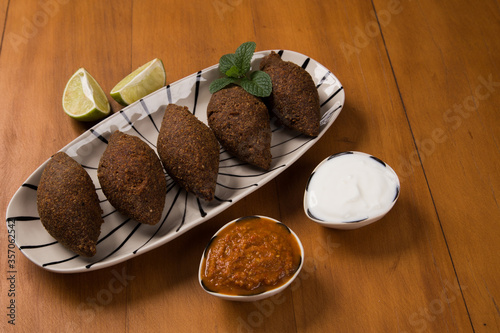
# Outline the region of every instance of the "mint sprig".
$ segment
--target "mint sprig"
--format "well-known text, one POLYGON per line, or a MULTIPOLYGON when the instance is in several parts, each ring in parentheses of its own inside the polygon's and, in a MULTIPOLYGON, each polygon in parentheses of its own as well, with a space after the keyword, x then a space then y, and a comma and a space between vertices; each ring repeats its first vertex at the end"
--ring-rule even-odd
POLYGON ((222 56, 219 61, 219 69, 224 76, 224 77, 214 80, 210 85, 209 89, 212 94, 222 89, 232 83, 240 85, 244 90, 253 95, 259 97, 265 97, 269 96, 272 90, 272 85, 271 80, 268 74, 262 71, 254 71, 248 77, 248 73, 251 68, 251 60, 256 47, 256 42, 246 42, 239 46, 234 54, 227 54, 222 56))

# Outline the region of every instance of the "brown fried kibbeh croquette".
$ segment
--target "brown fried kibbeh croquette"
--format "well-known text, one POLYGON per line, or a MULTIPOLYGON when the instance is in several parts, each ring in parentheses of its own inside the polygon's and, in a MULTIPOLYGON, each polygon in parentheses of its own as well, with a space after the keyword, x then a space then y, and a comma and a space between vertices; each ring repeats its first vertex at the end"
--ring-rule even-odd
POLYGON ((173 104, 170 104, 166 107, 157 142, 157 149, 161 160, 165 169, 175 182, 187 191, 207 201, 211 201, 214 197, 219 164, 219 144, 212 130, 189 111, 187 107, 173 104))
POLYGON ((207 108, 207 113, 208 123, 214 132, 221 145, 231 154, 243 161, 266 170, 270 169, 271 161, 271 153, 270 149, 271 141, 271 133, 268 110, 265 105, 259 98, 252 95, 239 86, 235 85, 231 85, 216 92, 212 95, 207 108))
POLYGON ((138 137, 115 130, 109 138, 107 147, 100 160, 97 174, 102 190, 112 206, 116 208, 119 212, 144 224, 154 225, 160 221, 164 207, 167 188, 166 181, 161 162, 153 149, 138 137))
POLYGON ((102 212, 94 184, 90 177, 80 164, 63 152, 58 152, 51 157, 43 171, 37 191, 37 207, 41 222, 49 234, 61 244, 70 250, 82 256, 91 257, 96 254, 96 245, 103 220, 101 216, 102 212))
POLYGON ((271 77, 272 85, 272 93, 265 101, 269 108, 281 122, 285 126, 311 137, 319 135, 320 119, 320 107, 318 91, 310 74, 303 68, 292 62, 282 60, 279 54, 272 51, 270 54, 264 57, 260 64, 260 70, 266 72, 271 77))

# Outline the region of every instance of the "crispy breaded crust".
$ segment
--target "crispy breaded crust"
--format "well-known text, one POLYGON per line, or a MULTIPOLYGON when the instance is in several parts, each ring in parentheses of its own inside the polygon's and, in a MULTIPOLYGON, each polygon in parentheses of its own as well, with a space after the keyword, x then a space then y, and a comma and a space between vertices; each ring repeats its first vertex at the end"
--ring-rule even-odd
POLYGON ((264 103, 258 98, 250 94, 238 85, 231 85, 213 94, 209 102, 207 109, 207 113, 208 123, 214 132, 221 145, 230 153, 243 161, 267 170, 271 167, 271 153, 270 149, 271 141, 271 132, 269 120, 269 113, 264 103))
POLYGON ((135 136, 126 134, 116 130, 109 139, 107 148, 100 159, 97 175, 103 191, 109 201, 117 210, 125 215, 134 219, 140 223, 154 225, 160 221, 165 203, 166 191, 166 180, 160 160, 152 148, 139 138, 135 136))
POLYGON ((57 152, 49 161, 43 171, 37 191, 37 207, 42 224, 51 236, 68 249, 82 256, 89 257, 94 256, 96 252, 96 244, 103 221, 101 216, 102 212, 95 187, 90 177, 80 164, 63 152, 57 152))
POLYGON ((175 182, 188 191, 205 200, 209 201, 214 198, 219 162, 219 144, 214 134, 210 128, 196 118, 187 108, 173 104, 169 104, 166 108, 157 142, 157 149, 163 164, 168 174, 173 178, 175 182))
POLYGON ((319 95, 313 80, 309 73, 301 67, 291 62, 283 61, 278 54, 273 51, 265 57, 264 57, 260 64, 260 69, 269 74, 271 78, 273 88, 270 96, 264 100, 269 108, 285 126, 300 132, 306 135, 313 137, 319 135, 320 119, 320 110, 319 95))

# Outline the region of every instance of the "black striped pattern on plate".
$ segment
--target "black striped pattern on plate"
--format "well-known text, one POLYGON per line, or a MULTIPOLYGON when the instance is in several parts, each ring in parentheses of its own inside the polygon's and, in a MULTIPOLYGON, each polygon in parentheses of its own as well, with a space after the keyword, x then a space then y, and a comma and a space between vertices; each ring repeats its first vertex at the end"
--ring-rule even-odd
MULTIPOLYGON (((156 150, 156 144, 165 104, 172 103, 187 106, 196 117, 206 124, 206 108, 211 95, 208 90, 209 84, 220 75, 216 65, 200 71, 160 89, 102 121, 62 149, 83 166, 94 182, 103 212, 104 221, 97 247, 97 255, 92 258, 83 258, 67 250, 45 231, 39 220, 36 205, 36 189, 45 163, 33 173, 14 195, 7 210, 7 222, 15 223, 16 243, 22 252, 34 263, 52 271, 64 273, 81 272, 110 266, 160 246, 219 213, 277 176, 307 151, 330 127, 342 109, 345 95, 341 84, 331 71, 307 56, 292 51, 278 50, 283 59, 297 64, 309 72, 314 80, 320 96, 322 118, 319 137, 311 138, 289 130, 272 122, 272 163, 270 171, 264 171, 241 162, 221 148, 219 172, 214 200, 210 203, 201 200, 177 186, 166 173, 168 190, 161 222, 153 226, 142 225, 122 215, 111 206, 101 191, 97 177, 97 168, 100 157, 107 145, 110 134, 117 129, 139 137, 156 150)), ((255 53, 251 68, 258 68, 258 62, 271 51, 264 51, 255 53)))

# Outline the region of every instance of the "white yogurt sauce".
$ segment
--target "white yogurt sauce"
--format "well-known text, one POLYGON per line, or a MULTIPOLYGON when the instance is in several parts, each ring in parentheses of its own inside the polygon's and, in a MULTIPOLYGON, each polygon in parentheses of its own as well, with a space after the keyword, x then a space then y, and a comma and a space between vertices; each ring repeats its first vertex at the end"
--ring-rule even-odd
POLYGON ((399 183, 398 177, 389 166, 385 166, 367 154, 356 152, 355 153, 336 156, 320 164, 310 179, 306 199, 310 214, 319 219, 326 221, 355 221, 383 214, 390 209, 397 194, 399 183))

